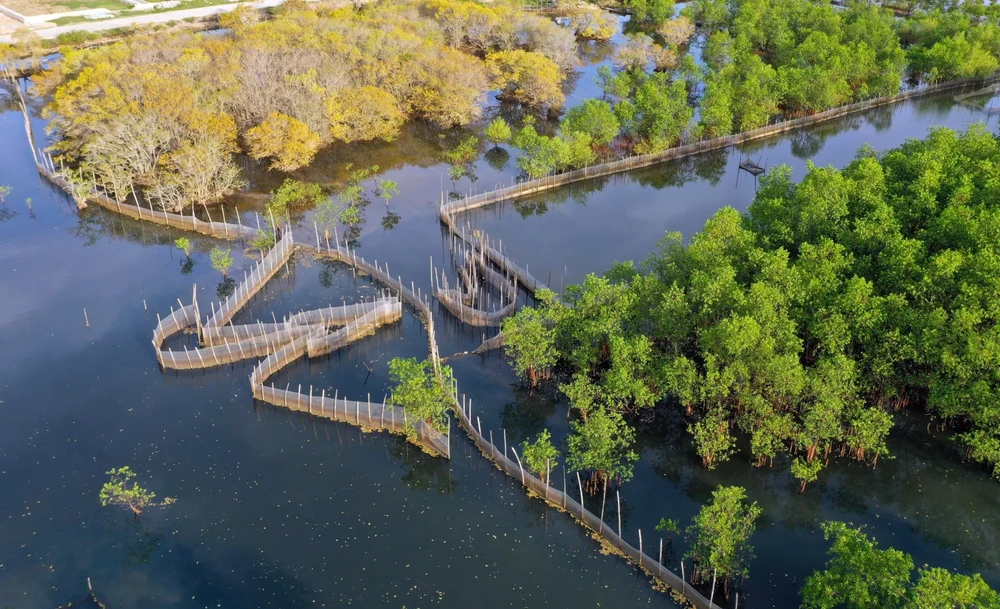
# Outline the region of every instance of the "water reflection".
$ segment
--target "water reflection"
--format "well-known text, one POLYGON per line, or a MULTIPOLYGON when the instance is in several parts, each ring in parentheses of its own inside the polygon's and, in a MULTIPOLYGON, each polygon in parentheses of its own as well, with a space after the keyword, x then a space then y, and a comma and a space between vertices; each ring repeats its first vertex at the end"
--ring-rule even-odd
POLYGON ((501 416, 502 429, 506 430, 507 440, 510 444, 519 446, 523 441, 532 439, 545 428, 547 422, 557 411, 558 397, 555 388, 550 384, 533 390, 525 383, 516 383, 510 387, 514 398, 504 404, 501 416))
MULTIPOLYGON (((147 563, 155 550, 159 547, 164 538, 164 533, 161 526, 154 524, 150 524, 145 520, 128 517, 114 517, 108 527, 109 534, 115 541, 115 545, 122 550, 121 565, 128 569, 139 567, 147 563)), ((117 512, 114 516, 122 516, 117 512)))
POLYGON ((387 209, 385 214, 382 219, 381 224, 382 229, 386 231, 390 231, 398 224, 401 219, 400 215, 387 209))
POLYGON ((485 158, 488 164, 495 170, 499 172, 506 170, 511 158, 510 154, 504 147, 496 146, 489 149, 485 154, 485 158))
POLYGON ((695 181, 703 181, 713 186, 717 185, 725 174, 730 154, 729 150, 722 149, 695 156, 688 157, 643 171, 633 173, 637 184, 659 190, 666 188, 678 188, 695 181))
POLYGON ((235 279, 231 277, 225 277, 222 281, 218 283, 216 290, 216 295, 220 301, 225 301, 236 291, 237 283, 235 279))
POLYGON ((450 461, 429 455, 407 441, 403 436, 393 435, 389 441, 389 449, 392 456, 405 471, 399 479, 410 489, 421 492, 435 492, 441 494, 449 494, 453 492, 456 484, 452 477, 450 461))

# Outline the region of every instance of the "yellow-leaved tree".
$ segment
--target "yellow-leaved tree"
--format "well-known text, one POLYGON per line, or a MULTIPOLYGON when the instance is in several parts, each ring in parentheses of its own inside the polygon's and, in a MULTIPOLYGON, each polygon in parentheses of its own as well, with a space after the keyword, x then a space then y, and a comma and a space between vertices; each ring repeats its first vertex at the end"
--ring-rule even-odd
POLYGON ((272 112, 265 121, 245 133, 244 137, 248 153, 256 159, 272 158, 271 167, 283 171, 292 171, 310 163, 321 146, 321 138, 310 130, 306 124, 290 116, 277 112, 272 112))
POLYGON ((564 75, 553 61, 538 53, 518 49, 493 53, 486 56, 487 68, 496 88, 501 89, 503 98, 532 106, 561 107, 565 100, 561 87, 564 75))
POLYGON ((358 88, 344 88, 334 93, 327 101, 326 109, 332 138, 346 142, 357 141, 368 141, 378 139, 390 141, 396 137, 406 118, 394 97, 389 93, 375 86, 365 86, 358 88))

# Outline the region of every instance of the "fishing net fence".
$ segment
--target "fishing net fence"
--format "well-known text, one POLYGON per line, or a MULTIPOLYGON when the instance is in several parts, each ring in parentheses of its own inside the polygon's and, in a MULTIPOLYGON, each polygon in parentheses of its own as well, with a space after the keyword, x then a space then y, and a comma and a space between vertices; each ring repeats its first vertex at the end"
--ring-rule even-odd
MULTIPOLYGON (((579 472, 575 472, 579 493, 578 498, 573 497, 566 487, 567 472, 563 472, 563 490, 553 486, 551 471, 546 482, 525 469, 516 448, 507 444, 506 430, 502 430, 500 438, 495 438, 491 429, 483 433, 481 419, 473 414, 472 402, 463 393, 461 397, 455 384, 456 419, 484 456, 492 461, 505 473, 521 483, 528 491, 570 514, 596 535, 602 543, 607 544, 631 562, 639 566, 652 577, 678 592, 698 609, 719 609, 718 605, 695 589, 684 579, 662 563, 663 546, 662 539, 655 545, 649 536, 645 545, 641 529, 638 533, 638 547, 623 539, 620 518, 616 529, 604 522, 607 496, 600 497, 600 517, 588 509, 579 472), (658 558, 648 555, 646 548, 659 548, 658 558), (502 449, 496 445, 496 441, 502 441, 502 449)), ((620 511, 620 496, 616 490, 616 498, 620 511)), ((592 506, 597 502, 596 498, 590 501, 592 506)))

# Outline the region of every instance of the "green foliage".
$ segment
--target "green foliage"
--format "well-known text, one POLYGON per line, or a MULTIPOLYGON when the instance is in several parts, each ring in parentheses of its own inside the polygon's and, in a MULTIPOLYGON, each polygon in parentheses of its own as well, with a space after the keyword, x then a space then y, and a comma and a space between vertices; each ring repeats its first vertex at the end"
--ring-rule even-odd
POLYGON ((391 398, 393 403, 403 407, 408 414, 406 426, 408 435, 416 434, 412 423, 416 420, 421 420, 440 432, 446 432, 448 420, 447 413, 453 404, 452 392, 453 374, 448 366, 440 366, 439 374, 435 375, 431 361, 419 361, 414 358, 394 358, 389 362, 390 376, 394 385, 391 398))
POLYGON ((251 247, 260 251, 263 252, 270 250, 275 244, 275 233, 270 230, 258 229, 257 236, 251 243, 251 247))
POLYGON ((508 141, 512 136, 512 130, 508 123, 501 117, 497 117, 488 124, 484 131, 484 135, 488 141, 497 146, 508 141))
POLYGON ((379 181, 376 191, 377 195, 386 201, 386 207, 388 208, 390 200, 399 194, 398 184, 395 181, 387 179, 383 179, 379 181))
POLYGON ((362 221, 360 210, 357 205, 348 205, 340 210, 339 221, 343 224, 349 227, 352 227, 358 224, 362 221))
POLYGON ((552 366, 556 363, 555 334, 551 327, 552 321, 539 310, 528 307, 520 310, 513 316, 503 320, 502 331, 504 338, 504 346, 507 353, 513 360, 515 370, 520 377, 527 376, 532 387, 536 386, 540 380, 548 378, 552 366))
POLYGON ((841 522, 825 522, 823 526, 825 540, 833 540, 824 570, 815 572, 807 579, 801 591, 803 609, 865 609, 872 607, 891 609, 981 609, 1000 607, 1000 595, 989 587, 979 574, 969 576, 952 573, 944 569, 925 566, 917 570, 916 584, 912 582, 913 562, 909 555, 891 548, 883 550, 860 529, 841 522))
POLYGON ((733 42, 728 32, 723 31, 713 33, 708 37, 703 54, 703 58, 709 67, 716 73, 720 70, 731 60, 733 42))
POLYGON ((633 121, 634 130, 642 139, 636 150, 641 153, 652 153, 661 151, 676 144, 693 116, 693 110, 688 104, 688 95, 684 81, 678 80, 670 81, 666 74, 656 73, 647 78, 637 89, 634 97, 635 113, 633 121))
POLYGON ((893 549, 881 550, 859 529, 854 529, 841 522, 828 522, 823 524, 824 538, 834 541, 828 553, 831 557, 823 572, 816 572, 807 579, 801 591, 803 601, 802 606, 808 609, 865 609, 870 607, 903 608, 914 563, 908 555, 893 549))
POLYGON ((591 409, 584 420, 574 420, 570 422, 571 434, 567 440, 568 448, 567 465, 572 470, 591 472, 594 482, 604 479, 616 479, 621 482, 629 481, 633 474, 633 466, 639 457, 632 447, 634 442, 634 432, 618 412, 602 408, 591 409))
POLYGON ((936 128, 925 141, 910 140, 898 149, 875 155, 864 149, 845 170, 810 166, 799 184, 791 182, 791 169, 776 166, 763 179, 746 215, 727 208, 716 213, 686 246, 679 235, 666 235, 658 251, 642 265, 618 264, 603 277, 587 276, 582 285, 567 286, 563 302, 543 298, 539 314, 519 313, 525 320, 550 319, 561 390, 581 413, 604 411, 627 415, 673 397, 688 417, 688 430, 705 467, 715 467, 735 454, 737 434, 748 437, 750 456, 761 468, 783 459, 803 488, 818 479, 827 460, 841 456, 875 465, 889 455, 887 439, 893 425, 892 409, 907 404, 925 409, 945 423, 954 423, 969 459, 984 463, 1000 478, 1000 341, 996 333, 1000 294, 993 278, 1000 276, 1000 252, 992 231, 1000 224, 1000 208, 992 194, 990 166, 1000 163, 1000 142, 981 125, 963 134, 936 128))
POLYGON ((979 574, 969 576, 952 573, 942 568, 931 568, 925 565, 918 573, 918 581, 911 591, 907 609, 994 609, 1000 606, 1000 594, 990 588, 979 574))
POLYGON ((474 135, 470 135, 465 138, 453 149, 444 153, 446 160, 453 165, 458 166, 467 165, 476 159, 479 153, 479 139, 474 135))
POLYGON ((591 147, 590 137, 584 133, 565 132, 553 137, 542 135, 537 132, 534 126, 529 124, 522 128, 511 140, 512 145, 524 152, 518 159, 518 166, 531 178, 538 178, 563 170, 582 167, 591 164, 597 159, 591 147))
POLYGON ((0 185, 0 204, 6 204, 6 197, 10 195, 13 190, 13 187, 9 185, 0 185))
POLYGON ((192 244, 190 240, 186 237, 182 237, 175 240, 175 246, 179 249, 183 251, 185 255, 189 257, 192 249, 192 244))
POLYGON ((221 272, 224 277, 226 276, 229 268, 233 265, 234 261, 232 255, 232 250, 228 248, 224 249, 217 246, 210 252, 210 258, 213 268, 218 271, 221 272))
POLYGON ((134 480, 137 475, 127 466, 119 468, 114 468, 105 473, 111 478, 103 486, 100 492, 101 506, 111 505, 128 509, 137 517, 147 508, 169 505, 177 501, 173 498, 166 498, 161 502, 156 502, 154 493, 138 485, 134 480))
POLYGON ((696 578, 711 579, 715 573, 719 580, 724 582, 739 578, 748 578, 749 564, 753 557, 753 547, 748 543, 756 528, 756 522, 763 511, 756 502, 746 503, 745 489, 736 486, 728 487, 719 486, 712 494, 712 501, 701 509, 687 530, 690 547, 685 557, 694 559, 696 578))
POLYGON ((327 198, 320 202, 317 206, 313 217, 318 226, 322 227, 328 240, 331 236, 331 232, 340 221, 344 208, 338 201, 331 198, 327 198))
POLYGON ((707 81, 704 94, 700 108, 700 117, 705 136, 711 138, 729 135, 733 132, 734 120, 733 109, 733 85, 730 79, 716 74, 711 75, 707 81))
POLYGON ((709 31, 713 31, 728 25, 732 16, 726 0, 692 0, 685 8, 683 12, 689 14, 693 20, 700 26, 709 31))
POLYGON ((532 473, 537 476, 544 482, 548 482, 548 476, 550 471, 558 466, 559 451, 552 445, 550 432, 546 429, 537 435, 533 442, 523 441, 521 448, 521 456, 524 462, 524 466, 532 473))
POLYGON ((652 25, 659 25, 668 19, 673 16, 674 8, 675 4, 673 0, 624 0, 624 4, 629 10, 636 21, 652 25))
POLYGON ((678 533, 680 532, 680 527, 678 521, 674 519, 661 518, 659 522, 655 527, 656 532, 664 532, 669 534, 678 533))
POLYGON ((796 458, 791 462, 790 470, 792 474, 800 483, 800 491, 804 491, 808 483, 816 481, 823 466, 822 461, 815 459, 808 461, 801 458, 796 458))
POLYGON ((286 215, 290 207, 301 207, 308 208, 317 206, 327 198, 319 184, 309 183, 287 178, 277 190, 270 193, 270 199, 267 205, 267 220, 269 221, 273 214, 276 222, 280 222, 286 215))
POLYGON ((618 135, 620 127, 619 122, 610 105, 604 101, 593 99, 586 99, 581 105, 571 108, 566 114, 561 124, 561 128, 565 131, 586 134, 594 144, 608 144, 618 135))

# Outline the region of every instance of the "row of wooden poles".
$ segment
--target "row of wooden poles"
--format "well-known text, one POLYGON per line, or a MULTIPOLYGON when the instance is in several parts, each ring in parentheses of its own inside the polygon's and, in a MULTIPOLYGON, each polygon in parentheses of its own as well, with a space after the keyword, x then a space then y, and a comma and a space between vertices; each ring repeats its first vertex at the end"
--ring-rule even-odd
MULTIPOLYGON (((501 428, 502 452, 495 442, 493 431, 483 432, 481 418, 473 413, 473 402, 464 394, 459 394, 456 381, 453 392, 458 421, 485 457, 494 462, 502 471, 521 483, 527 489, 542 498, 548 503, 571 514, 584 525, 614 547, 625 557, 653 577, 679 592, 698 609, 720 609, 714 602, 715 582, 714 574, 710 596, 707 598, 687 583, 684 561, 680 561, 680 577, 663 565, 663 539, 659 539, 659 554, 657 560, 645 553, 642 531, 638 529, 638 548, 624 541, 621 517, 621 499, 619 489, 614 490, 617 504, 617 532, 605 525, 605 509, 607 502, 607 481, 604 485, 600 517, 586 508, 582 480, 579 472, 575 472, 579 493, 579 502, 568 493, 566 467, 563 467, 563 490, 551 486, 551 468, 547 471, 544 481, 525 469, 514 446, 508 446, 506 430, 501 428)), ((739 597, 737 593, 734 609, 738 609, 739 597)))

